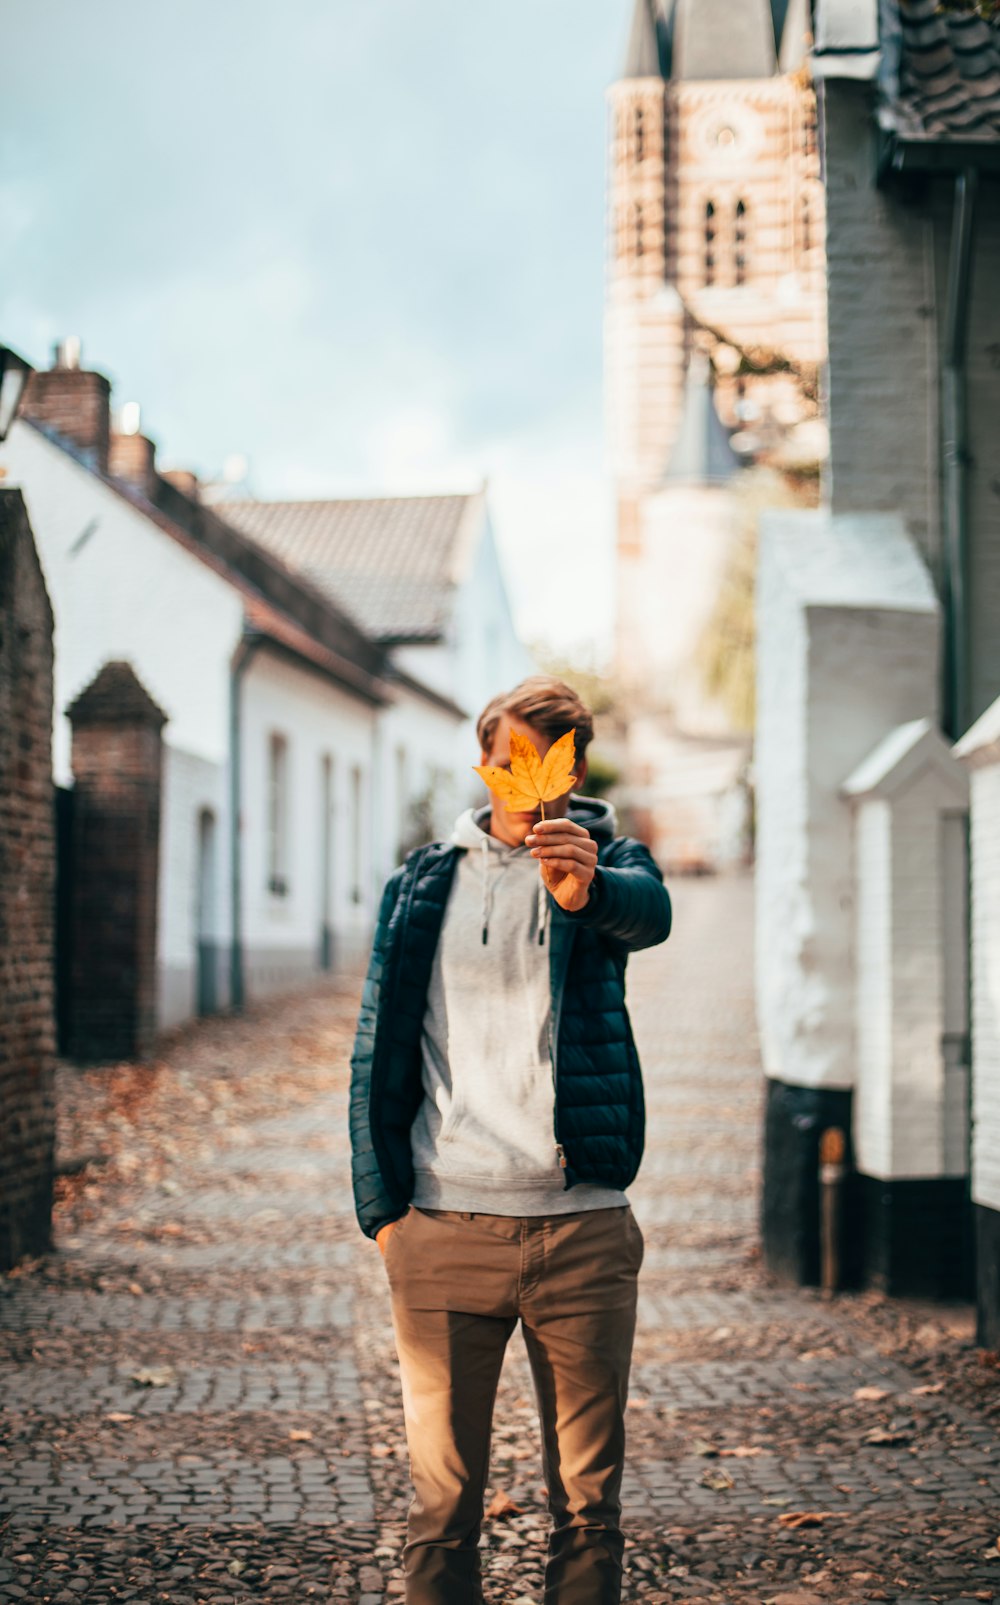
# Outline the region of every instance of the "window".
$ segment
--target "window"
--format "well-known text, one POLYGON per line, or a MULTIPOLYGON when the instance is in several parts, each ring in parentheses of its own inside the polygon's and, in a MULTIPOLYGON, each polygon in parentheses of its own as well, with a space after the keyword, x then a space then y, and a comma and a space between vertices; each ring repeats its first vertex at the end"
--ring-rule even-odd
POLYGON ((807 93, 804 100, 802 127, 802 154, 808 158, 814 156, 817 150, 817 107, 814 93, 807 93))
POLYGON ((713 201, 708 201, 705 207, 704 248, 704 281, 707 287, 713 285, 715 280, 716 259, 715 255, 716 233, 716 211, 713 201))
POLYGON ((642 256, 644 248, 643 233, 644 218, 642 206, 636 202, 632 209, 633 237, 634 253, 637 258, 642 256))
POLYGON ((360 766, 354 766, 351 771, 350 782, 351 824, 351 901, 359 905, 363 900, 362 884, 363 880, 362 861, 363 823, 362 817, 363 797, 363 772, 360 766))
POLYGON ((286 736, 272 732, 269 742, 267 811, 267 882, 269 891, 275 896, 288 896, 288 749, 286 736))
POLYGON ((803 193, 800 203, 801 229, 801 248, 804 255, 812 249, 812 220, 809 196, 803 193))
POLYGON ((318 844, 319 884, 319 962, 322 970, 329 971, 333 965, 333 912, 334 790, 333 758, 329 753, 320 754, 319 789, 319 840, 318 844))
POLYGON ((744 202, 740 200, 736 204, 734 224, 734 279, 737 286, 745 284, 747 275, 747 210, 744 202))
POLYGON ((636 108, 634 128, 635 132, 635 159, 638 164, 643 161, 645 153, 645 143, 643 110, 641 106, 636 108))
POLYGON ((397 831, 396 856, 397 862, 401 861, 407 849, 410 823, 408 756, 405 748, 401 745, 396 748, 395 758, 396 766, 396 809, 397 831))

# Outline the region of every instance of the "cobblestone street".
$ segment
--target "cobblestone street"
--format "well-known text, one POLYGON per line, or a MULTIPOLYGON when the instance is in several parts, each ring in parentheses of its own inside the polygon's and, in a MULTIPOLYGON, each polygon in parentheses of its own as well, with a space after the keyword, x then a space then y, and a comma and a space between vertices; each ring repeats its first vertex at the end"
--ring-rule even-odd
MULTIPOLYGON (((398 1391, 381 1260, 353 1223, 346 1137, 346 1063, 357 1000, 345 985, 269 1007, 241 1020, 216 1020, 169 1041, 154 1072, 60 1073, 62 1163, 54 1255, 0 1280, 0 1599, 193 1602, 332 1599, 379 1605, 402 1595, 398 1558, 407 1498, 398 1391)), ((772 1288, 755 1250, 762 1092, 751 1001, 752 884, 740 878, 678 882, 671 941, 631 962, 630 1001, 647 1080, 648 1154, 632 1199, 646 1238, 626 1486, 629 1600, 914 1605, 1000 1598, 1000 1369, 973 1345, 972 1310, 772 1288)), ((501 1388, 485 1537, 488 1596, 495 1605, 540 1605, 545 1521, 533 1403, 520 1338, 513 1339, 501 1388)))

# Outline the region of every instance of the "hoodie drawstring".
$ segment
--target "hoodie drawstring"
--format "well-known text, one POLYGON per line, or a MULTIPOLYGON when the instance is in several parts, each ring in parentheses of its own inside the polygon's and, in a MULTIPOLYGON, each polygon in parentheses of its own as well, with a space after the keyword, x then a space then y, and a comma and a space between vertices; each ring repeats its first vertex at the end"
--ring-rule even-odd
MULTIPOLYGON (((488 944, 489 926, 494 898, 495 881, 491 874, 491 857, 496 856, 491 851, 488 839, 484 835, 480 844, 480 859, 482 883, 481 912, 483 946, 488 944)), ((537 944, 544 947, 550 918, 550 909, 546 888, 539 875, 537 899, 537 944)), ((498 858, 496 869, 499 875, 506 867, 506 860, 498 858)))
POLYGON ((482 879, 482 907, 481 911, 482 925, 482 942, 485 946, 488 942, 488 928, 492 902, 492 889, 489 878, 489 868, 490 850, 488 840, 484 834, 481 844, 480 856, 482 879))

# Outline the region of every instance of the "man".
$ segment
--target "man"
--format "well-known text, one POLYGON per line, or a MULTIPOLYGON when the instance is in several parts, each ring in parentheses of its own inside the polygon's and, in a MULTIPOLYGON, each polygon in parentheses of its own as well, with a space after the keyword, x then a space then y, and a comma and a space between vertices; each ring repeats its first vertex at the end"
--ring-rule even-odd
MULTIPOLYGON (((620 1599, 624 1540, 619 1526, 625 1407, 643 1241, 624 1191, 637 1171, 643 1147, 644 1111, 640 1070, 625 1005, 624 976, 628 952, 662 942, 670 931, 671 905, 658 868, 640 842, 615 835, 612 807, 571 791, 532 813, 510 813, 500 799, 459 817, 451 840, 418 849, 390 879, 383 895, 352 1060, 351 1123, 355 1196, 360 1225, 383 1251, 390 1288, 414 1494, 404 1555, 407 1605, 477 1605, 482 1599, 478 1548, 494 1401, 507 1340, 520 1319, 539 1401, 551 1527, 545 1605, 612 1605, 620 1599)), ((537 675, 489 703, 478 722, 482 764, 509 767, 511 731, 530 738, 542 758, 558 738, 574 730, 577 786, 584 781, 593 718, 575 693, 557 679, 537 675)))

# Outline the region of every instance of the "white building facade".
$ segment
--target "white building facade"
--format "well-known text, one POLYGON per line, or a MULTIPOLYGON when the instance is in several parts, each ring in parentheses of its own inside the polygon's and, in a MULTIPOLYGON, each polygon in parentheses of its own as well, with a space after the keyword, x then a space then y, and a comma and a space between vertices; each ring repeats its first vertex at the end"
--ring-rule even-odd
POLYGON ((486 685, 497 690, 527 664, 512 627, 482 502, 467 583, 441 641, 397 650, 374 639, 327 594, 154 472, 151 446, 141 474, 114 476, 115 442, 94 427, 94 375, 73 369, 35 377, 25 411, 0 451, 6 481, 23 489, 55 617, 54 773, 59 787, 72 787, 72 737, 65 711, 108 660, 125 660, 168 720, 164 729, 156 951, 158 1027, 298 984, 335 966, 359 964, 365 956, 381 886, 402 852, 443 828, 472 793, 470 718, 486 685), (479 606, 502 678, 492 681, 474 630, 479 606), (52 377, 59 405, 49 404, 44 382, 52 377), (427 683, 412 670, 427 664, 427 683))
POLYGON ((821 511, 771 514, 763 522, 758 580, 758 1007, 768 1086, 762 1219, 765 1257, 773 1270, 793 1281, 818 1280, 818 1145, 827 1127, 844 1131, 850 1164, 842 1224, 843 1276, 893 1292, 978 1298, 980 1341, 1000 1342, 998 1132, 992 1030, 997 912, 991 809, 989 708, 1000 691, 1000 518, 992 478, 1000 461, 994 425, 1000 382, 981 357, 1000 336, 994 285, 1000 259, 999 114, 963 89, 996 52, 983 19, 913 4, 818 0, 812 66, 822 83, 820 128, 826 192, 831 456, 821 511))

